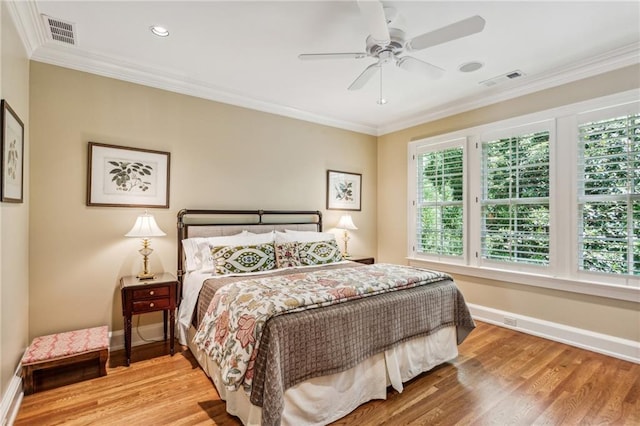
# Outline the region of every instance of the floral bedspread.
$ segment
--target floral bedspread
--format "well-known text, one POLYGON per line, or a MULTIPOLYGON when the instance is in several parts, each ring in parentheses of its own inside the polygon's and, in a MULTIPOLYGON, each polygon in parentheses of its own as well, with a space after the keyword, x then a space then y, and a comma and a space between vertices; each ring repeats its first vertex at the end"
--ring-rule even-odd
POLYGON ((248 393, 251 388, 255 361, 262 331, 267 321, 274 316, 324 306, 373 295, 427 284, 449 278, 447 274, 413 267, 387 264, 376 264, 359 267, 311 272, 298 272, 287 275, 249 279, 224 286, 216 292, 194 338, 194 342, 216 362, 219 367, 223 383, 228 390, 237 390, 242 386, 248 393))

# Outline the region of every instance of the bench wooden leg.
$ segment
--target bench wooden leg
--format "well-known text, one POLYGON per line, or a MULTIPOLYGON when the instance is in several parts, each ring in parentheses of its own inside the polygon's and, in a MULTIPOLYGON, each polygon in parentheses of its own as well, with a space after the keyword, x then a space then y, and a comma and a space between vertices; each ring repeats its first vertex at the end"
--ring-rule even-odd
POLYGON ((23 386, 23 391, 25 395, 30 395, 34 393, 34 380, 33 369, 29 366, 22 366, 23 386))
POLYGON ((102 349, 99 354, 100 372, 100 376, 104 376, 107 375, 106 365, 108 357, 109 351, 108 349, 102 349))

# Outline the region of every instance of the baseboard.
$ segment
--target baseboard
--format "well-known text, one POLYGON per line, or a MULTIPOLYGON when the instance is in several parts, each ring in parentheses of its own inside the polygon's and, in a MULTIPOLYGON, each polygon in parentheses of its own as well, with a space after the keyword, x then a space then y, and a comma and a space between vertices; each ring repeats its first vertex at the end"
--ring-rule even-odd
POLYGON ((9 426, 13 424, 18 413, 23 397, 22 387, 21 368, 19 364, 17 369, 8 386, 6 391, 3 395, 0 405, 0 424, 9 426))
MULTIPOLYGON (((163 322, 151 324, 137 327, 135 326, 132 327, 132 346, 136 346, 151 343, 149 342, 160 341, 164 340, 163 322)), ((110 333, 110 351, 124 349, 124 330, 120 330, 110 333)))
POLYGON ((566 344, 606 355, 628 361, 640 364, 640 343, 635 341, 620 338, 560 324, 482 306, 473 304, 468 304, 473 317, 477 320, 566 344))

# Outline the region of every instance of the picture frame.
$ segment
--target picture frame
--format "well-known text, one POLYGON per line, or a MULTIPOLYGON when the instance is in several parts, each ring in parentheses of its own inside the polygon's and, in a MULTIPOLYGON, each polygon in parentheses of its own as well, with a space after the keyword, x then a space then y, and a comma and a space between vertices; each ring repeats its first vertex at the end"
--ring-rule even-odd
POLYGON ((89 142, 88 147, 87 195, 86 206, 145 207, 169 208, 170 168, 170 153, 167 152, 89 142))
POLYGON ((0 201, 4 202, 19 203, 23 203, 24 183, 24 125, 16 113, 10 106, 7 101, 3 99, 0 103, 1 112, 0 114, 1 142, 2 158, 0 180, 0 201))
POLYGON ((361 193, 362 175, 357 173, 352 173, 333 170, 327 170, 327 210, 342 210, 361 211, 361 193))

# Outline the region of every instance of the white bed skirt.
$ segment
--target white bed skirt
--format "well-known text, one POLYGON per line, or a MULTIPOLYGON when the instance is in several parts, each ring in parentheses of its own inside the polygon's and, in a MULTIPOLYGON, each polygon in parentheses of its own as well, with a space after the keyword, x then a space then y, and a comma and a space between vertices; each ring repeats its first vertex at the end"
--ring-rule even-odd
MULTIPOLYGON (((457 357, 456 328, 452 326, 444 328, 428 336, 415 338, 382 353, 374 355, 352 368, 343 372, 311 379, 303 382, 287 390, 284 395, 284 410, 282 416, 282 425, 325 425, 343 417, 365 402, 375 399, 386 399, 386 388, 390 385, 400 393, 403 389, 403 383, 423 372, 457 357)), ((236 391, 227 391, 221 382, 219 371, 215 363, 196 347, 192 342, 195 329, 191 326, 188 340, 190 349, 207 375, 212 379, 221 398, 226 401, 226 409, 229 414, 239 417, 245 426, 261 425, 261 408, 250 403, 249 395, 242 390, 236 391)))

